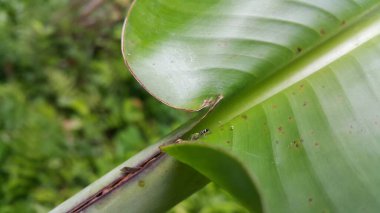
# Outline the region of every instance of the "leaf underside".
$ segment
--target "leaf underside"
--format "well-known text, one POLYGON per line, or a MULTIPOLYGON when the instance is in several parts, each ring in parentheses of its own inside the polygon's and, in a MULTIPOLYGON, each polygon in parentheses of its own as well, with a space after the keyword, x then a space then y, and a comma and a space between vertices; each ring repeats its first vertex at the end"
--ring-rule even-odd
POLYGON ((234 157, 224 150, 212 146, 208 146, 204 144, 188 142, 179 144, 169 145, 163 148, 163 150, 184 162, 196 168, 199 172, 213 180, 217 184, 225 188, 235 196, 246 207, 253 212, 262 212, 262 208, 259 194, 254 183, 254 179, 247 170, 245 166, 234 157), (235 184, 230 184, 232 180, 235 184))
POLYGON ((123 54, 126 61, 135 77, 151 94, 170 106, 190 110, 197 110, 203 107, 205 101, 221 95, 227 97, 248 85, 257 84, 280 70, 305 53, 315 48, 322 42, 339 33, 367 11, 380 3, 376 0, 341 0, 332 2, 328 0, 309 1, 305 0, 292 1, 210 0, 192 1, 180 0, 136 0, 126 21, 123 36, 123 54))
POLYGON ((380 36, 380 2, 376 0, 255 1, 243 0, 208 0, 196 1, 174 0, 137 0, 126 22, 123 38, 123 52, 126 61, 135 76, 146 89, 161 101, 177 108, 196 110, 204 106, 205 101, 223 94, 225 98, 220 106, 192 131, 195 133, 207 127, 212 132, 197 140, 203 143, 171 145, 165 149, 170 155, 191 166, 235 195, 245 206, 256 211, 261 208, 255 194, 259 192, 263 209, 269 212, 376 212, 380 207, 380 191, 376 189, 380 182, 380 175, 377 168, 380 163, 380 36), (251 189, 253 207, 246 203, 246 192, 236 186, 236 177, 223 175, 227 170, 243 175, 242 171, 248 171, 244 179, 253 181, 246 186, 251 189), (221 159, 231 159, 229 163, 222 163, 221 159), (227 151, 213 152, 221 147, 227 151), (196 156, 207 158, 205 163, 196 156), (212 158, 204 153, 213 153, 212 158))
MULTIPOLYGON (((260 190, 264 207, 269 212, 376 212, 380 207, 380 192, 377 187, 380 183, 380 174, 377 169, 380 164, 380 62, 380 36, 307 78, 263 102, 238 115, 229 121, 215 126, 209 126, 211 133, 199 140, 210 146, 210 144, 227 148, 257 178, 257 186, 260 190)), ((183 153, 188 151, 184 148, 178 150, 169 148, 169 154, 199 170, 197 163, 183 158, 183 153)), ((218 161, 218 158, 207 158, 208 161, 218 161)), ((234 184, 234 179, 230 179, 231 188, 234 184)), ((205 175, 213 180, 218 178, 205 175)))

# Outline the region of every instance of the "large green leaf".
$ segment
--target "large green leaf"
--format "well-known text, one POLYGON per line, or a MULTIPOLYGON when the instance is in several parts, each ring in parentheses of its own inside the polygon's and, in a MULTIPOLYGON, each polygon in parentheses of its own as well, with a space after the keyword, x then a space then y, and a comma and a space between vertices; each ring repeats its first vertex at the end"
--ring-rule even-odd
MULTIPOLYGON (((380 174, 378 168, 380 164, 380 59, 380 35, 343 57, 288 88, 260 103, 250 106, 248 110, 239 112, 233 119, 217 124, 213 119, 224 118, 226 103, 198 128, 208 127, 212 133, 199 139, 208 144, 228 147, 238 160, 242 162, 257 178, 257 185, 261 192, 264 208, 272 212, 376 212, 380 207, 380 192, 377 187, 380 183, 380 174)), ((166 150, 172 155, 202 172, 195 159, 185 156, 186 148, 179 149, 174 145, 166 150)), ((231 188, 234 184, 235 179, 230 179, 231 188)), ((217 182, 218 178, 206 175, 217 182)), ((210 162, 219 158, 209 158, 210 162)))
MULTIPOLYGON (((247 168, 251 176, 256 177, 264 208, 270 212, 376 212, 380 207, 380 194, 376 186, 380 184, 380 174, 377 170, 380 160, 380 34, 380 2, 375 0, 361 1, 347 0, 283 1, 215 0, 195 1, 163 0, 151 1, 137 0, 126 24, 123 49, 125 58, 137 79, 157 98, 171 106, 192 110, 202 108, 209 99, 222 94, 225 98, 220 106, 191 132, 194 133, 206 128, 210 129, 211 133, 199 139, 208 145, 200 149, 202 153, 212 152, 210 145, 226 147, 235 158, 230 161, 244 162, 240 168, 247 168)), ((206 169, 192 153, 194 146, 187 143, 164 148, 173 156, 191 166, 236 195, 235 178, 221 177, 226 169, 213 166, 206 169)), ((221 159, 227 158, 222 151, 216 156, 208 158, 207 164, 214 165, 221 159)), ((191 139, 190 133, 182 139, 191 139)), ((236 196, 244 202, 245 197, 236 196)), ((231 167, 229 171, 237 171, 231 167)))
MULTIPOLYGON (((161 101, 177 108, 196 110, 210 105, 219 97, 224 97, 219 106, 199 124, 185 135, 175 134, 165 143, 177 141, 177 136, 189 141, 192 134, 207 128, 212 132, 200 137, 198 144, 184 143, 171 145, 163 149, 179 160, 191 166, 235 195, 243 204, 252 210, 264 209, 271 212, 376 212, 380 207, 380 193, 377 187, 380 183, 380 173, 376 171, 380 161, 380 59, 380 1, 374 0, 255 1, 251 0, 136 0, 125 25, 123 37, 123 52, 126 62, 137 79, 146 89, 161 101), (256 195, 260 192, 262 208, 256 195), (247 188, 242 187, 235 180, 240 180, 247 188), (248 202, 251 193, 252 203, 248 202)), ((142 170, 136 177, 147 179, 152 183, 139 188, 137 182, 132 180, 88 207, 89 210, 120 211, 128 207, 128 211, 163 211, 205 183, 203 177, 169 157, 162 161, 158 161, 156 166, 142 170)), ((56 211, 68 210, 109 183, 120 173, 118 168, 56 209, 56 211)), ((150 152, 157 152, 158 144, 150 152)))
POLYGON ((363 21, 363 14, 378 4, 378 0, 342 0, 336 1, 324 0, 306 1, 308 0, 288 1, 275 0, 267 1, 237 0, 204 0, 198 1, 176 0, 137 0, 134 4, 125 25, 123 37, 123 49, 124 57, 132 72, 139 82, 153 95, 165 103, 174 107, 195 110, 207 106, 210 100, 220 95, 227 97, 244 87, 258 83, 285 67, 305 53, 314 49, 323 42, 342 31, 345 27, 350 26, 357 21, 363 21))

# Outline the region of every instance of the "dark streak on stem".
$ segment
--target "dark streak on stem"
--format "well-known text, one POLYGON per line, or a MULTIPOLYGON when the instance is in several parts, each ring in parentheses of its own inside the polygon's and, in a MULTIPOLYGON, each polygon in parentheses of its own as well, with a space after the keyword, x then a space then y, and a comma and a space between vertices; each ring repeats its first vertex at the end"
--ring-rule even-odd
MULTIPOLYGON (((78 213, 83 211, 90 206, 112 192, 119 187, 125 184, 133 178, 139 174, 165 155, 165 153, 159 150, 146 160, 142 162, 142 163, 131 169, 127 169, 124 171, 120 171, 121 176, 97 192, 84 201, 77 205, 71 210, 67 212, 74 213, 78 213)), ((205 101, 209 108, 205 114, 199 118, 199 120, 195 124, 199 123, 208 113, 212 111, 219 102, 223 99, 223 95, 218 95, 215 100, 211 98, 206 100, 205 101)), ((168 143, 178 143, 183 139, 176 138, 168 143)))
POLYGON ((78 213, 84 211, 85 209, 104 197, 119 187, 126 183, 138 174, 142 172, 143 170, 147 168, 159 159, 164 155, 165 155, 163 152, 159 151, 136 167, 135 171, 121 173, 121 176, 114 181, 109 184, 90 197, 73 208, 73 209, 67 212, 74 213, 78 213))

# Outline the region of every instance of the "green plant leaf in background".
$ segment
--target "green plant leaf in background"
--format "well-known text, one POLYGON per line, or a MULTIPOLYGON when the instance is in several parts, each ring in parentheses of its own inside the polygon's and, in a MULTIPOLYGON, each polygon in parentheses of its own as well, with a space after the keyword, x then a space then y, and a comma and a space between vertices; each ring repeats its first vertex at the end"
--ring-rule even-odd
MULTIPOLYGON (((227 147, 236 159, 231 161, 241 162, 257 180, 257 187, 262 195, 263 208, 270 212, 374 212, 380 208, 380 196, 375 186, 380 185, 380 174, 377 170, 380 160, 380 115, 378 111, 380 98, 380 1, 363 1, 267 1, 229 0, 192 2, 176 0, 147 1, 137 0, 131 11, 125 26, 123 53, 134 75, 147 90, 163 102, 175 107, 191 110, 202 108, 209 99, 218 95, 225 96, 222 104, 191 132, 197 132, 205 128, 211 129, 211 134, 198 140, 205 142, 205 146, 186 144, 174 145, 164 148, 171 155, 191 166, 236 195, 236 178, 222 174, 224 170, 237 171, 222 162, 219 168, 215 166, 220 160, 230 155, 219 152, 202 163, 197 156, 214 151, 210 145, 227 147), (200 152, 196 154, 194 147, 200 152)), ((235 196, 248 206, 244 196, 235 196)), ((252 203, 256 200, 253 192, 252 203)))

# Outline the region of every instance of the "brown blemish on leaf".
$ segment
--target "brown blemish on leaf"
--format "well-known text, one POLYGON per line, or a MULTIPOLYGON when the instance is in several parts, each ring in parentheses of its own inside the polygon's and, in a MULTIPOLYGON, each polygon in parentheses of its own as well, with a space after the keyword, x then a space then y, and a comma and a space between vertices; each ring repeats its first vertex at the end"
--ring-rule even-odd
POLYGON ((342 20, 341 25, 342 26, 346 25, 346 20, 342 20))
POLYGON ((200 108, 201 109, 208 107, 211 107, 210 110, 214 108, 224 97, 223 95, 219 95, 215 98, 216 97, 211 97, 207 99, 204 100, 200 108))
POLYGON ((309 104, 305 101, 304 103, 303 103, 304 108, 305 107, 309 104))
POLYGON ((326 32, 324 28, 321 28, 320 31, 320 33, 322 36, 326 34, 326 32))
POLYGON ((300 47, 298 47, 297 46, 296 51, 298 54, 302 52, 304 50, 300 47))
POLYGON ((283 133, 283 128, 284 127, 280 126, 277 128, 278 132, 283 133))
POLYGON ((321 145, 317 142, 315 142, 314 145, 315 147, 319 147, 321 145))
POLYGON ((226 141, 227 144, 231 144, 231 141, 226 141))
POLYGON ((241 117, 245 120, 247 120, 248 116, 245 114, 244 113, 241 117))
POLYGON ((139 180, 138 183, 139 188, 140 187, 144 187, 145 186, 145 182, 143 180, 139 180))
POLYGON ((311 198, 308 198, 308 202, 311 203, 313 202, 313 198, 309 197, 311 198))
POLYGON ((183 141, 183 139, 178 139, 173 143, 179 144, 177 143, 182 143, 183 141))
POLYGON ((277 105, 275 104, 273 104, 272 107, 273 109, 277 109, 277 105))
POLYGON ((277 144, 281 143, 277 140, 274 142, 277 144))
POLYGON ((293 117, 289 116, 288 119, 288 121, 293 121, 293 117))
POLYGON ((291 146, 295 147, 296 148, 302 147, 301 146, 302 144, 300 139, 298 139, 294 140, 291 144, 291 146))
POLYGON ((209 99, 205 99, 203 102, 201 107, 203 108, 206 107, 211 106, 214 102, 214 98, 207 98, 209 99))

